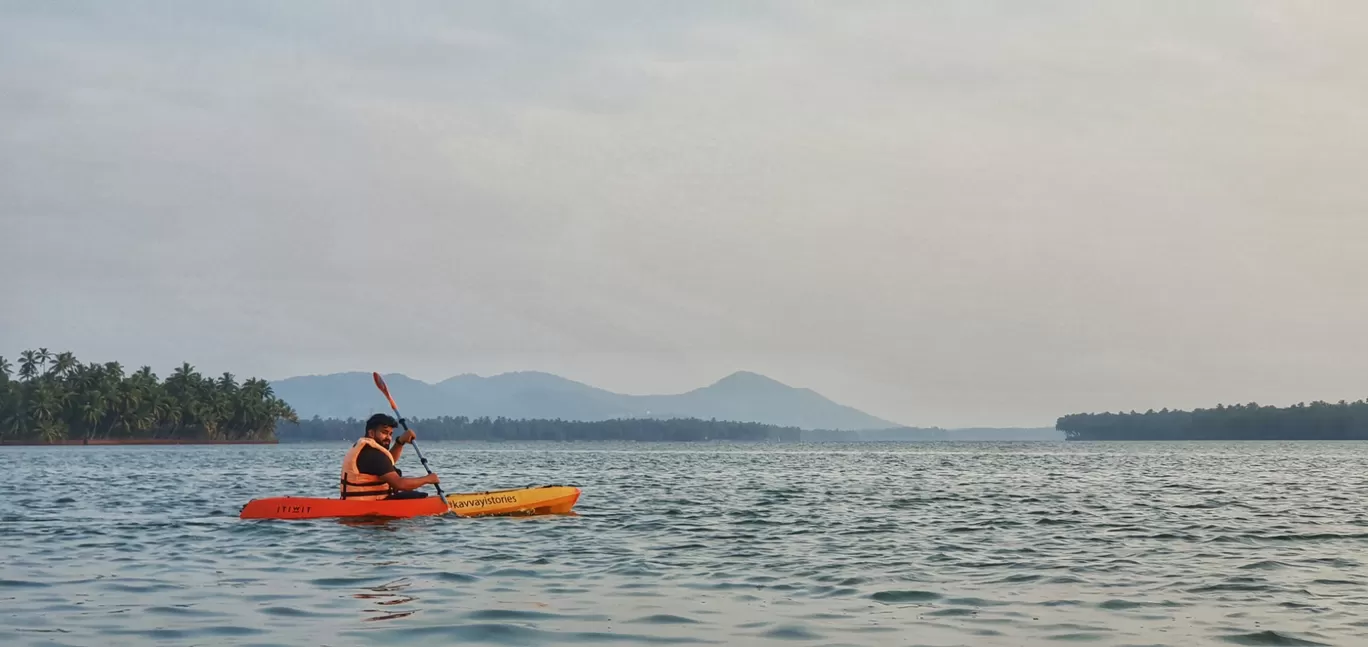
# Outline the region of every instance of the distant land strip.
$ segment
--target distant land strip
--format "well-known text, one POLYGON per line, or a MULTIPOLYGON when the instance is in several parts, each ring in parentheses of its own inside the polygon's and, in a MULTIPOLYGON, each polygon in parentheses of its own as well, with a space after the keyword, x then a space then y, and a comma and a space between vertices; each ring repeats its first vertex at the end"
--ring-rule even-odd
POLYGON ((1250 403, 1182 411, 1169 410, 1121 413, 1073 414, 1058 418, 1056 426, 1071 441, 1116 441, 1277 440, 1368 440, 1368 400, 1342 401, 1333 404, 1321 401, 1280 407, 1250 403))
MULTIPOLYGON (((406 420, 422 440, 503 441, 594 441, 613 440, 655 442, 755 441, 792 442, 926 441, 937 440, 1060 440, 1063 436, 1053 429, 984 428, 954 429, 900 427, 864 430, 816 430, 760 423, 691 418, 646 419, 635 418, 589 421, 553 419, 521 419, 490 417, 441 416, 406 420)), ((354 441, 364 432, 364 420, 352 418, 344 419, 317 417, 279 426, 276 434, 281 442, 354 441)))

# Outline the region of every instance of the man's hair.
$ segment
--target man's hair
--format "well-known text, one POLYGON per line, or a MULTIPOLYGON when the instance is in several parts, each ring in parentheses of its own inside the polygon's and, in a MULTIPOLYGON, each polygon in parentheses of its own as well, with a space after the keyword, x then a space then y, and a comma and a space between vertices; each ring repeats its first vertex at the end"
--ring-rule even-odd
POLYGON ((398 421, 389 415, 382 413, 373 414, 367 421, 366 426, 366 432, 385 426, 394 427, 398 427, 398 421))

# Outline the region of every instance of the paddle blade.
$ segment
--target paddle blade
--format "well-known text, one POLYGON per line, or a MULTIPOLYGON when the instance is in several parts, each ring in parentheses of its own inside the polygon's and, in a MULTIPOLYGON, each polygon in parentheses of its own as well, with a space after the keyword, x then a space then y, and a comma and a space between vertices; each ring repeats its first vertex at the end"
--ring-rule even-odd
POLYGON ((385 396, 389 402, 393 410, 398 408, 389 392, 386 384, 378 372, 373 372, 374 381, 377 387, 385 396))

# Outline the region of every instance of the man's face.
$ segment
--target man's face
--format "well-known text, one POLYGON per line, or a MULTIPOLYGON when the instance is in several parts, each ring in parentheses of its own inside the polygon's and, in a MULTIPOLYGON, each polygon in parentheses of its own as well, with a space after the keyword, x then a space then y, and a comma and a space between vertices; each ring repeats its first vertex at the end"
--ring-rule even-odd
POLYGON ((392 442, 392 436, 394 428, 392 426, 382 425, 371 432, 372 438, 382 445, 389 446, 392 442))

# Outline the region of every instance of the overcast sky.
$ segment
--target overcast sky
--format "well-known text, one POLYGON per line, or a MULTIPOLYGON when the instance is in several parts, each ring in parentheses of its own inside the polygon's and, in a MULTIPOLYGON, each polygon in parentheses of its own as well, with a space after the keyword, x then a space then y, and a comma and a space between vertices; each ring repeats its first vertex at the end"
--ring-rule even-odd
POLYGON ((0 283, 0 356, 40 346, 167 373, 184 359, 205 372, 272 378, 351 370, 400 372, 431 382, 456 374, 539 369, 625 393, 684 392, 739 370, 756 371, 907 425, 1046 425, 1071 412, 1368 397, 1368 4, 1356 1, 880 2, 83 2, 0 0, 0 227, 7 275, 0 283))

